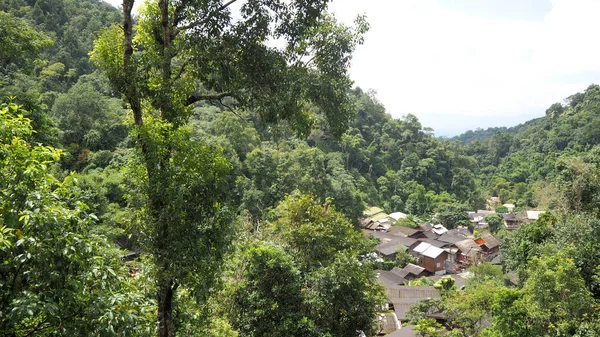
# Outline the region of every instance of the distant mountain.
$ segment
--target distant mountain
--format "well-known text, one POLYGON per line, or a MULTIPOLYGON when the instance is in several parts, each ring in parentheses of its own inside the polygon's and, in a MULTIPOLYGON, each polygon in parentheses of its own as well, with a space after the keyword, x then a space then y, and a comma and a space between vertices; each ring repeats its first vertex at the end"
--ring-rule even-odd
POLYGON ((512 127, 490 127, 486 129, 480 128, 473 130, 469 130, 457 136, 451 137, 444 137, 452 142, 457 140, 461 142, 465 145, 471 142, 476 140, 481 142, 491 137, 497 133, 506 133, 515 134, 524 128, 536 123, 544 117, 540 117, 517 125, 512 127))

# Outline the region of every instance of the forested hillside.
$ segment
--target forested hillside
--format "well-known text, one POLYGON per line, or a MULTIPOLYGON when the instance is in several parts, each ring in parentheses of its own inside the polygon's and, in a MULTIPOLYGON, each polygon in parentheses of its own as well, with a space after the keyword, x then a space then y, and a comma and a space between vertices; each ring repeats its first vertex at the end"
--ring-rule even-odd
POLYGON ((361 234, 359 222, 366 207, 379 206, 384 212, 406 212, 402 225, 412 227, 425 223, 442 223, 450 229, 470 222, 466 212, 488 208, 491 196, 516 205, 516 210, 541 209, 549 213, 511 234, 490 223, 490 230, 503 239, 502 269, 483 265, 472 267, 474 276, 463 290, 450 285, 437 306, 447 319, 443 327, 414 312, 424 336, 594 336, 598 335, 598 241, 600 147, 600 86, 594 85, 548 108, 546 116, 515 127, 472 131, 450 140, 440 140, 412 114, 394 119, 372 93, 361 89, 348 78, 348 66, 369 27, 366 18, 359 16, 353 26, 344 26, 326 11, 329 1, 248 1, 233 18, 232 1, 148 1, 133 17, 131 0, 125 0, 122 12, 99 0, 0 0, 0 276, 0 336, 334 336, 375 335, 381 330, 377 318, 386 300, 375 269, 386 265, 373 253, 377 240, 361 234), (269 46, 269 39, 281 39, 282 47, 269 46), (506 282, 508 272, 519 277, 514 284, 506 282))

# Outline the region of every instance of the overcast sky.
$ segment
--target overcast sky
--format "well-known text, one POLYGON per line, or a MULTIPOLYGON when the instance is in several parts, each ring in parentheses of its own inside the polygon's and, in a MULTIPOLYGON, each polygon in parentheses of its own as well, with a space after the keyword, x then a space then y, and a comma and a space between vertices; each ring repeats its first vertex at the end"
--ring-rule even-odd
MULTIPOLYGON (((334 0, 330 9, 340 20, 350 23, 357 14, 366 14, 371 27, 365 38, 365 44, 356 50, 350 75, 358 87, 376 90, 378 98, 392 116, 397 117, 410 113, 416 115, 424 126, 432 127, 437 136, 451 136, 477 127, 510 126, 541 116, 551 104, 584 89, 592 83, 600 83, 600 46, 597 35, 600 30, 600 0, 334 0)), ((122 0, 109 0, 118 6, 122 0)))

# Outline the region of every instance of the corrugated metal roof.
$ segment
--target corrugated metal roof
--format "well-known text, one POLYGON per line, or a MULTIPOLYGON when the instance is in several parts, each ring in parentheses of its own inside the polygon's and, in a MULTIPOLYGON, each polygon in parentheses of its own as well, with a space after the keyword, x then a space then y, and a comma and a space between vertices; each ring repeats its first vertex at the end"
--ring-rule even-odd
POLYGON ((385 286, 394 286, 403 284, 406 280, 404 278, 396 274, 389 271, 381 270, 377 270, 378 280, 385 286))
POLYGON ((454 235, 447 233, 445 233, 436 240, 449 243, 455 243, 460 241, 465 240, 465 237, 464 236, 460 236, 454 235))
POLYGON ((395 233, 401 234, 405 236, 411 236, 420 232, 422 231, 411 228, 402 226, 391 226, 389 230, 390 232, 395 233))
POLYGON ((381 208, 373 206, 364 211, 363 214, 368 217, 372 216, 379 213, 383 212, 383 210, 381 208))
POLYGON ((376 222, 381 220, 385 220, 384 222, 390 221, 386 219, 388 215, 386 213, 380 212, 382 213, 378 213, 369 217, 369 220, 376 222))
POLYGON ((407 218, 407 214, 400 212, 396 212, 389 214, 389 217, 395 220, 397 220, 407 218))
POLYGON ((434 259, 441 255, 441 254, 445 252, 443 249, 429 245, 431 246, 428 248, 422 253, 421 254, 427 257, 434 258, 434 259))
POLYGON ((431 244, 424 242, 422 242, 414 248, 413 247, 413 251, 417 252, 418 253, 423 253, 427 248, 431 247, 431 244))
POLYGON ((439 298, 441 297, 438 290, 431 286, 389 286, 385 288, 387 300, 394 305, 394 309, 399 319, 404 321, 406 318, 406 313, 412 305, 423 299, 430 298, 439 298))
POLYGON ((546 212, 544 211, 526 211, 527 217, 530 220, 538 220, 540 215, 546 212))

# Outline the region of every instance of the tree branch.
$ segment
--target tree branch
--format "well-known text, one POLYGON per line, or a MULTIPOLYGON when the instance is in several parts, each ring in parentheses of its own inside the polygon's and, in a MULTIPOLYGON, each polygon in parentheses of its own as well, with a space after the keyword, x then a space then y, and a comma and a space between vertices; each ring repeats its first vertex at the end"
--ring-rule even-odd
POLYGON ((203 100, 212 100, 221 101, 223 98, 228 97, 234 97, 233 94, 229 93, 219 93, 221 94, 216 94, 198 95, 194 94, 187 99, 186 104, 186 105, 190 105, 203 100))
POLYGON ((246 120, 241 116, 233 110, 233 108, 224 103, 223 100, 226 97, 230 97, 235 98, 234 94, 228 93, 219 93, 221 94, 201 95, 194 95, 190 96, 186 102, 188 106, 196 102, 204 100, 209 101, 217 101, 224 107, 235 115, 242 120, 246 120))
POLYGON ((176 33, 204 24, 211 20, 217 13, 219 13, 227 8, 234 3, 238 1, 239 0, 230 0, 224 4, 216 10, 212 12, 207 16, 203 19, 199 21, 195 21, 191 22, 186 25, 182 26, 177 29, 176 33))

